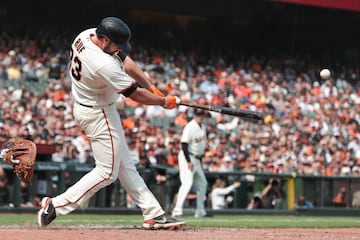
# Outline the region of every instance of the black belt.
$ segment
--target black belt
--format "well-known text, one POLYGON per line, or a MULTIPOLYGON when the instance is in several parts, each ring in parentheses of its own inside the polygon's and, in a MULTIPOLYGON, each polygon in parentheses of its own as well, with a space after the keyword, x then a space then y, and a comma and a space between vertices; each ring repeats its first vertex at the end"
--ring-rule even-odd
POLYGON ((88 105, 77 102, 79 105, 89 108, 93 108, 93 106, 88 105))
MULTIPOLYGON (((89 108, 93 108, 95 106, 92 106, 80 103, 81 102, 75 102, 78 104, 85 107, 89 108)), ((106 106, 109 106, 113 104, 114 103, 111 103, 106 106)))
POLYGON ((195 155, 191 153, 189 154, 198 159, 202 159, 204 155, 195 155))

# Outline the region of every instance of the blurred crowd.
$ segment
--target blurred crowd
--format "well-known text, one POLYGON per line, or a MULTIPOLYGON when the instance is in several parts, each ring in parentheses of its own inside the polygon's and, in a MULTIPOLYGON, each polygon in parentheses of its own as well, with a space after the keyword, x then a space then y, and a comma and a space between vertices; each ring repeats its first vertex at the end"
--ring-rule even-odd
MULTIPOLYGON (((320 80, 319 73, 321 66, 308 59, 298 58, 284 55, 278 56, 259 56, 254 54, 210 52, 205 55, 194 50, 188 51, 147 49, 137 46, 130 55, 150 77, 155 85, 166 94, 177 95, 184 101, 243 109, 262 112, 265 116, 264 124, 245 121, 240 118, 211 112, 211 117, 205 120, 208 135, 207 150, 203 160, 203 165, 206 171, 232 171, 305 174, 310 175, 345 176, 359 176, 360 168, 360 108, 359 68, 338 64, 326 66, 332 70, 332 77, 328 80, 320 80)), ((56 144, 56 150, 51 160, 58 162, 76 161, 82 163, 93 163, 92 151, 88 140, 74 120, 72 114, 71 86, 67 76, 67 48, 72 40, 44 34, 38 38, 5 36, 0 39, 0 80, 3 86, 0 95, 0 143, 11 137, 20 136, 42 144, 56 144), (32 82, 34 86, 45 79, 48 83, 45 91, 29 91, 23 82, 32 82), (12 87, 14 82, 20 83, 19 88, 12 87)), ((177 156, 180 146, 180 136, 182 128, 192 117, 192 109, 182 106, 172 110, 166 110, 159 106, 142 106, 120 95, 117 104, 135 165, 143 158, 153 164, 161 164, 177 167, 177 156)))

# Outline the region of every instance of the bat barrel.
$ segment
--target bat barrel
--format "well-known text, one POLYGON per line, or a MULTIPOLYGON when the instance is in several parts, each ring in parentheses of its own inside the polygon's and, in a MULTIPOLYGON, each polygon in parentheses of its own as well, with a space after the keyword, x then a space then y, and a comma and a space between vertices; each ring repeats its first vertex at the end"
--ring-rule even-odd
POLYGON ((180 105, 188 106, 188 107, 204 109, 210 111, 239 117, 243 119, 262 124, 264 121, 264 116, 262 113, 254 111, 237 109, 232 108, 228 107, 216 106, 208 105, 204 105, 185 103, 180 103, 180 105))

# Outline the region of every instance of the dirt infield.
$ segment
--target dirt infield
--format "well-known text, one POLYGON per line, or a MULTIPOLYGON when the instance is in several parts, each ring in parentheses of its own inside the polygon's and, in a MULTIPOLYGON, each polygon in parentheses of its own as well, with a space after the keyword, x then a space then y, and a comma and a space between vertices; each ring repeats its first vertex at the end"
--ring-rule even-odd
POLYGON ((280 240, 304 239, 319 240, 345 240, 360 239, 360 229, 355 228, 343 229, 237 229, 215 228, 188 228, 180 231, 152 230, 144 230, 138 227, 116 227, 112 228, 106 227, 55 227, 39 228, 31 226, 22 228, 12 227, 1 227, 0 239, 5 240, 40 240, 38 239, 61 240, 73 239, 80 240, 104 240, 134 239, 145 240, 153 239, 160 240, 166 240, 170 239, 175 240, 186 239, 207 240, 211 239, 232 240, 236 239, 247 240, 273 239, 280 240))

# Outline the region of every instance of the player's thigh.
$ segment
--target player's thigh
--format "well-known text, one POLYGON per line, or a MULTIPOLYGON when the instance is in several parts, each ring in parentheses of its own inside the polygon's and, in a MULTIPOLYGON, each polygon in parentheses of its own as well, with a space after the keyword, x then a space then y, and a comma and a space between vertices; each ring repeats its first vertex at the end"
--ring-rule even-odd
POLYGON ((179 169, 180 181, 183 183, 192 183, 193 179, 193 171, 189 169, 188 164, 188 163, 185 158, 179 158, 179 169))
POLYGON ((207 184, 207 179, 205 174, 202 168, 201 167, 197 167, 194 171, 194 182, 196 182, 196 185, 201 186, 205 186, 206 188, 207 184))

